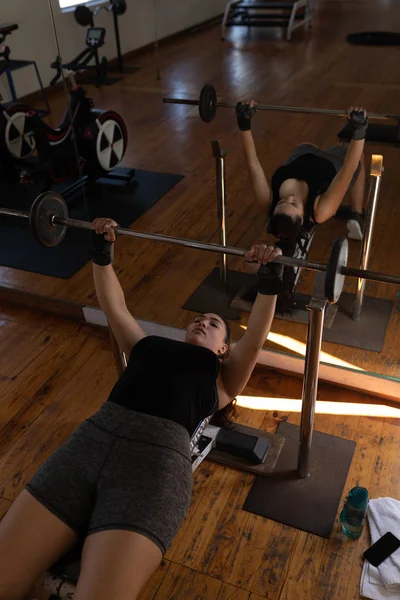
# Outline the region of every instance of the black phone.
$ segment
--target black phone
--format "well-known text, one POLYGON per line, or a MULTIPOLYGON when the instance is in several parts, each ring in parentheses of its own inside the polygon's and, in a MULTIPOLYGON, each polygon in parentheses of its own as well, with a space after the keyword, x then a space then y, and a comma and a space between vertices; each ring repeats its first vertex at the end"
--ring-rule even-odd
POLYGON ((400 540, 394 535, 389 531, 378 540, 366 550, 363 554, 366 560, 376 568, 394 552, 400 547, 400 540))

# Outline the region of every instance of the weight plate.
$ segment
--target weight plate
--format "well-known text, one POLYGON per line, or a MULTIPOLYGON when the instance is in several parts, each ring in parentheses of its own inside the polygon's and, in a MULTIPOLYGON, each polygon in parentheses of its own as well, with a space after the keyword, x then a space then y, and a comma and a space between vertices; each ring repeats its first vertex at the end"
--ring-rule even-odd
POLYGON ((345 278, 345 276, 341 274, 341 268, 347 266, 348 254, 348 239, 343 237, 336 240, 334 244, 327 264, 327 268, 325 280, 325 295, 326 301, 332 304, 336 303, 339 299, 343 289, 345 278))
POLYGON ((30 227, 35 237, 40 244, 47 247, 53 247, 59 245, 65 237, 68 227, 64 225, 53 225, 51 221, 51 216, 57 216, 63 218, 68 218, 68 208, 64 199, 56 193, 50 191, 42 194, 37 197, 32 205, 30 212, 30 227))
POLYGON ((199 113, 200 117, 203 121, 207 123, 211 122, 214 118, 216 113, 216 108, 217 96, 215 88, 212 85, 208 84, 202 88, 200 95, 199 102, 199 113))
POLYGON ((115 10, 116 15, 121 16, 125 13, 127 9, 127 5, 125 0, 111 0, 111 2, 114 12, 115 10))
POLYGON ((93 27, 94 25, 93 18, 93 14, 91 10, 86 6, 78 6, 75 8, 74 15, 75 19, 79 25, 86 27, 93 27))

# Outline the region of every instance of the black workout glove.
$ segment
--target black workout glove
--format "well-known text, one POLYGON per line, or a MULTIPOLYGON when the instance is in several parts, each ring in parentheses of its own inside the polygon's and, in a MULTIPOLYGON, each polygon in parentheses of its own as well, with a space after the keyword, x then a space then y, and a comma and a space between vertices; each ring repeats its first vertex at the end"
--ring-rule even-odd
POLYGON ((281 290, 284 265, 274 262, 262 264, 257 272, 258 280, 258 292, 263 295, 277 295, 281 290))
POLYGON ((251 130, 251 121, 253 114, 257 111, 255 106, 252 107, 248 104, 243 104, 242 102, 238 102, 236 106, 236 114, 238 126, 241 131, 247 131, 251 130))
POLYGON ((357 111, 353 110, 348 117, 348 121, 353 131, 352 138, 354 140, 360 140, 365 139, 368 126, 368 117, 364 115, 364 111, 357 111))
POLYGON ((100 266, 106 266, 112 264, 113 260, 114 250, 114 243, 110 242, 105 239, 103 234, 98 234, 93 230, 90 231, 91 240, 92 262, 100 266))

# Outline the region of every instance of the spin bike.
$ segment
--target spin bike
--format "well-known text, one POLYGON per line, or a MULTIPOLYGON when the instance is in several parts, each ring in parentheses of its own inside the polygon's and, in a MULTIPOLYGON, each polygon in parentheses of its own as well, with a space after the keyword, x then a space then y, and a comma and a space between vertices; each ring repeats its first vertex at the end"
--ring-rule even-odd
POLYGON ((3 160, 12 159, 20 164, 35 153, 38 158, 34 170, 36 175, 44 176, 48 183, 64 181, 77 175, 77 171, 93 180, 105 175, 117 167, 126 152, 128 138, 126 126, 122 118, 118 113, 94 108, 93 102, 82 88, 77 86, 73 74, 70 70, 67 74, 71 84, 70 103, 59 126, 55 129, 46 124, 35 111, 22 105, 4 107, 0 108, 0 133, 3 150, 3 160), (80 169, 78 169, 76 151, 78 151, 80 169))

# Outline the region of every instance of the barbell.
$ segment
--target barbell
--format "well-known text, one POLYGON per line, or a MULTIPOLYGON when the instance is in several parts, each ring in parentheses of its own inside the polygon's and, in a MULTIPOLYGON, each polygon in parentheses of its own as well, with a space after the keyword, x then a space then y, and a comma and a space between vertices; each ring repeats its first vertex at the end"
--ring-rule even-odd
MULTIPOLYGON (((34 202, 29 213, 10 209, 0 208, 0 216, 9 217, 15 217, 29 222, 30 227, 36 239, 42 246, 55 247, 63 241, 69 227, 78 229, 93 230, 93 223, 68 218, 68 208, 64 199, 54 192, 48 191, 38 196, 34 202)), ((340 238, 335 241, 327 264, 300 259, 292 257, 280 256, 275 259, 276 262, 285 266, 301 268, 314 271, 325 272, 325 295, 327 302, 332 304, 337 302, 343 289, 344 281, 346 276, 400 286, 400 277, 372 271, 347 267, 348 251, 348 242, 346 238, 340 238)), ((248 250, 207 242, 169 236, 161 234, 149 233, 116 227, 115 231, 117 235, 121 235, 161 242, 202 250, 235 256, 244 256, 248 250)))
MULTIPOLYGON (((215 117, 217 108, 236 108, 236 104, 217 101, 217 93, 214 87, 207 83, 201 90, 199 100, 192 100, 180 98, 163 98, 163 103, 190 105, 199 107, 199 114, 201 119, 207 123, 211 122, 215 117)), ((273 105, 268 105, 256 104, 257 110, 277 111, 286 112, 314 114, 335 115, 344 117, 348 114, 346 110, 325 109, 287 106, 273 105)), ((388 120, 395 120, 399 122, 400 115, 390 114, 368 113, 368 117, 373 119, 388 120)))

